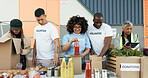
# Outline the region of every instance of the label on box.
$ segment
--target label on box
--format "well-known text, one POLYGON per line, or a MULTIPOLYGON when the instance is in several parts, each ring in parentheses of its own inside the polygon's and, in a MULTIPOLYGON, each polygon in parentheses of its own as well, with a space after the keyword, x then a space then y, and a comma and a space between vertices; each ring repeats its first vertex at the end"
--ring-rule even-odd
POLYGON ((123 71, 140 71, 140 63, 120 63, 120 70, 123 71))

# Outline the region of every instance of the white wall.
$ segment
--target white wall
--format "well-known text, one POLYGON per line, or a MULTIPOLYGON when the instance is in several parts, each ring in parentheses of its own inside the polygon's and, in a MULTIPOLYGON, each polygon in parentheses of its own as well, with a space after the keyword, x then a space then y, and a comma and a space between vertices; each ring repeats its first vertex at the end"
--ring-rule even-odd
POLYGON ((70 17, 77 15, 81 15, 79 16, 84 17, 88 20, 88 24, 92 24, 93 16, 88 10, 87 12, 87 9, 77 0, 60 0, 61 4, 60 5, 60 25, 66 25, 70 17), (65 2, 65 4, 62 3, 65 2))
POLYGON ((0 21, 10 21, 10 20, 15 18, 19 18, 19 0, 0 0, 0 21))

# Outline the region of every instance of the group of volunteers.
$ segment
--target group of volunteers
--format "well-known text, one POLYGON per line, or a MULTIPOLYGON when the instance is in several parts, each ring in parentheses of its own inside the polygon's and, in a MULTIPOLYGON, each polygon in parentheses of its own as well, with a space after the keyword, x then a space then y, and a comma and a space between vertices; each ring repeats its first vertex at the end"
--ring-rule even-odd
MULTIPOLYGON (((79 52, 82 59, 82 69, 85 69, 85 56, 89 54, 90 53, 93 55, 97 55, 102 57, 105 58, 105 56, 104 56, 109 48, 112 40, 112 35, 113 37, 111 26, 107 24, 103 23, 103 14, 99 13, 95 13, 93 19, 93 25, 88 25, 87 20, 83 17, 78 16, 80 15, 73 16, 69 19, 67 25, 66 25, 68 33, 69 34, 64 35, 61 45, 60 47, 60 41, 58 32, 55 26, 48 22, 46 18, 47 17, 44 10, 45 9, 39 8, 35 10, 34 14, 36 19, 39 24, 39 25, 35 27, 34 32, 34 39, 33 58, 32 63, 33 61, 34 66, 41 66, 46 67, 57 66, 58 64, 59 58, 58 60, 60 48, 61 46, 62 48, 62 52, 64 52, 64 58, 67 58, 66 55, 74 55, 74 43, 77 41, 79 41, 79 52)), ((10 23, 10 30, 4 35, 1 37, 13 38, 17 38, 21 39, 21 45, 20 52, 21 50, 20 58, 20 62, 23 65, 22 70, 26 69, 26 57, 31 51, 31 43, 30 38, 26 35, 24 35, 22 27, 22 22, 18 19, 12 19, 10 23)), ((118 33, 115 39, 114 40, 114 47, 117 49, 128 49, 126 48, 133 49, 129 43, 129 45, 125 45, 128 43, 135 42, 139 42, 137 34, 133 34, 132 31, 133 26, 131 22, 129 21, 125 21, 122 26, 122 30, 123 30, 121 34, 118 33)), ((137 47, 140 45, 136 46, 137 47)))

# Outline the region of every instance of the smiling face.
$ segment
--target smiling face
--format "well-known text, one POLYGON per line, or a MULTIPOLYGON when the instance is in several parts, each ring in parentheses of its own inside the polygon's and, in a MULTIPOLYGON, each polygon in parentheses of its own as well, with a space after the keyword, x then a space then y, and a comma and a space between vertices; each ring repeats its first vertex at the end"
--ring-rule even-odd
POLYGON ((37 22, 41 25, 45 25, 47 23, 46 16, 47 15, 41 15, 40 17, 36 17, 37 22))
POLYGON ((130 35, 130 34, 132 31, 132 26, 126 26, 121 29, 124 31, 124 34, 129 35, 130 35))
POLYGON ((80 34, 81 30, 81 25, 75 24, 73 28, 74 33, 76 34, 80 34))
POLYGON ((103 22, 103 17, 98 18, 100 17, 94 17, 93 22, 95 23, 93 24, 95 28, 99 29, 101 26, 103 22))

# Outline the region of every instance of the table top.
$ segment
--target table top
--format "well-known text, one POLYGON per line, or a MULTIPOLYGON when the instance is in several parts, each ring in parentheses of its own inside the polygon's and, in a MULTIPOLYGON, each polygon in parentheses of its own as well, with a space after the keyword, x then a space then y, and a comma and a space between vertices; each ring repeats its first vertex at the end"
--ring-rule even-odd
MULTIPOLYGON (((85 78, 85 70, 82 70, 82 74, 74 75, 74 78, 85 78)), ((59 77, 48 77, 45 75, 41 75, 41 77, 39 78, 61 78, 59 77)), ((94 78, 94 74, 92 74, 92 78, 94 78)))

